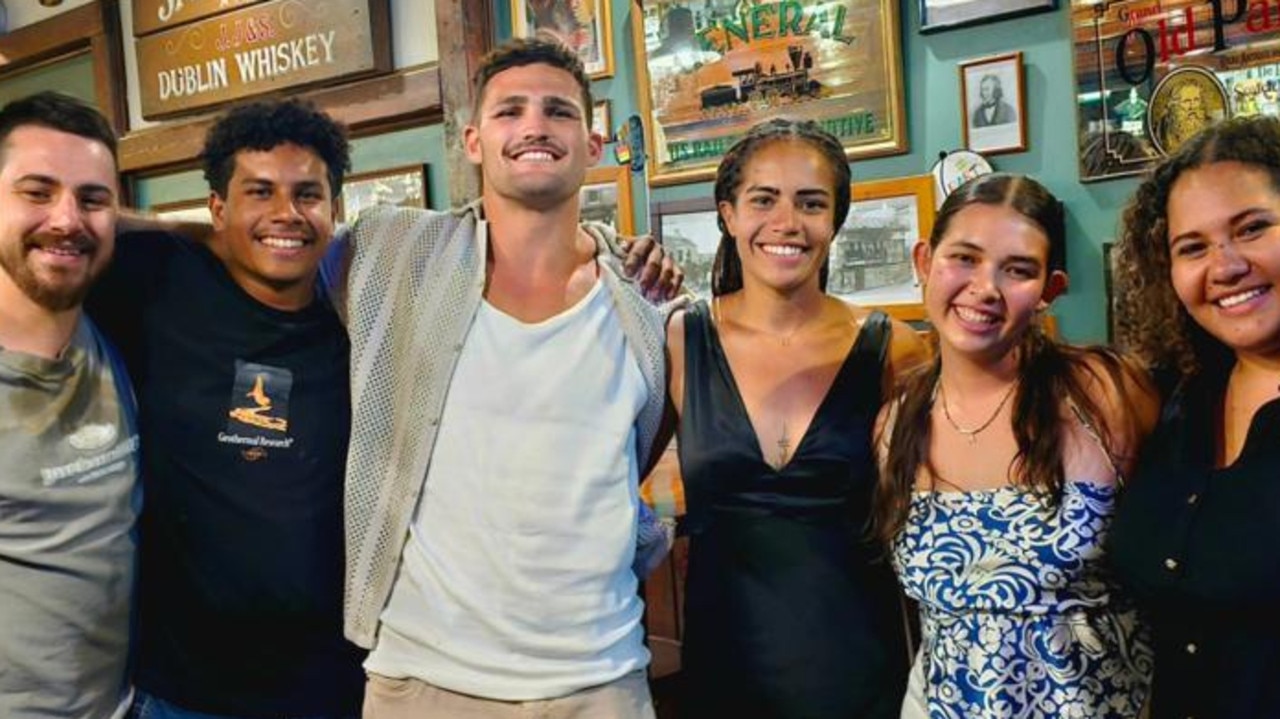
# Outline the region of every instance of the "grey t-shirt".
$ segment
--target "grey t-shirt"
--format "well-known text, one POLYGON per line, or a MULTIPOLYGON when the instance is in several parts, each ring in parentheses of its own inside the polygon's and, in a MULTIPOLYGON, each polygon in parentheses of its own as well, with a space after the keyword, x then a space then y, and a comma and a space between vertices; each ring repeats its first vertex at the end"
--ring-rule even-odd
POLYGON ((127 672, 136 546, 134 527, 141 497, 137 473, 138 436, 115 379, 113 365, 92 326, 82 318, 70 346, 57 361, 0 349, 0 717, 7 719, 99 719, 122 716, 129 696, 127 672))

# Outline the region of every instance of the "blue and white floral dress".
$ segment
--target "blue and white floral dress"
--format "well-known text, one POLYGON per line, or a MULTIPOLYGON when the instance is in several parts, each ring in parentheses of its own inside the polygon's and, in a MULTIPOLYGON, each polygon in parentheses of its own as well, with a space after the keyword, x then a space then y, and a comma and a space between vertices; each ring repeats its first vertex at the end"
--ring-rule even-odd
POLYGON ((1138 716, 1150 684, 1152 654, 1147 634, 1130 605, 1120 599, 1103 566, 1103 543, 1114 509, 1115 488, 1083 481, 1067 481, 1059 504, 1017 487, 961 492, 915 492, 907 521, 893 546, 893 561, 906 594, 920 604, 922 642, 902 712, 903 718, 1056 717, 1088 719, 1138 716))

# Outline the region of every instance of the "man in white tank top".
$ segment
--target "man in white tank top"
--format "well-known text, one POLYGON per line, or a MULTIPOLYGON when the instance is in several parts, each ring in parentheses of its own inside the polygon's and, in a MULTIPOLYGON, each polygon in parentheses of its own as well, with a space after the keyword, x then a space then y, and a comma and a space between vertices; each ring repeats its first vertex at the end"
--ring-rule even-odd
POLYGON ((348 636, 370 648, 366 718, 577 716, 635 719, 654 717, 645 677, 647 661, 635 571, 639 478, 650 460, 662 410, 662 318, 600 253, 598 238, 580 228, 578 192, 587 171, 601 156, 603 139, 588 130, 591 102, 588 82, 575 55, 554 42, 516 40, 490 54, 477 75, 477 105, 464 137, 467 156, 483 170, 481 208, 423 215, 394 210, 363 216, 353 229, 354 256, 349 276, 354 422, 348 481, 348 636), (376 398, 394 396, 395 410, 379 411, 376 398), (422 353, 416 367, 406 366, 416 350, 422 353))

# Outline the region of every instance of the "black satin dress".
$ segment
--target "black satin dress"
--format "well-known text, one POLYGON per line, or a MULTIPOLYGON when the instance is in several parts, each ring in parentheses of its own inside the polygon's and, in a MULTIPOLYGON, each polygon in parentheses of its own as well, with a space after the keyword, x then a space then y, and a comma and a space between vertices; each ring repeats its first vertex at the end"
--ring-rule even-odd
POLYGON ((865 537, 875 476, 872 430, 879 407, 882 369, 889 338, 889 319, 879 312, 868 319, 789 463, 777 471, 765 462, 705 304, 700 302, 686 314, 685 393, 678 447, 688 512, 686 521, 690 536, 682 668, 684 691, 680 705, 682 716, 775 719, 872 719, 898 716, 908 668, 896 582, 881 550, 865 537))

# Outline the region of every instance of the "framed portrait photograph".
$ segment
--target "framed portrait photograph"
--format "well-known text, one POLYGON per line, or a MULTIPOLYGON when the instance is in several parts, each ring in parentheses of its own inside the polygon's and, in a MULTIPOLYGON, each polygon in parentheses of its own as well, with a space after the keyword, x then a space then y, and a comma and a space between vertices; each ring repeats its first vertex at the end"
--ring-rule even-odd
POLYGON ((711 197, 663 202, 653 205, 650 221, 650 230, 663 245, 667 253, 685 272, 684 286, 701 299, 711 300, 711 273, 720 239, 715 202, 711 197))
POLYGON ((591 124, 591 131, 599 135, 604 139, 605 143, 611 143, 614 139, 614 133, 611 120, 611 101, 608 99, 603 99, 595 102, 592 113, 591 124))
POLYGON ((553 35, 578 55, 591 79, 611 78, 614 73, 611 39, 610 0, 511 0, 513 36, 528 38, 540 33, 553 35))
POLYGON ((344 182, 339 204, 339 219, 345 222, 353 222, 363 210, 376 205, 391 205, 428 209, 427 164, 399 167, 348 175, 344 182))
POLYGON ((963 144, 967 149, 987 155, 1023 151, 1027 149, 1027 127, 1023 63, 1021 52, 1013 52, 961 62, 959 67, 961 110, 963 114, 963 144))
POLYGON ((1056 8, 1056 0, 919 0, 920 18, 920 33, 927 33, 980 24, 1036 13, 1052 11, 1056 8))
POLYGON ((583 221, 593 221, 611 225, 620 235, 634 235, 631 176, 629 168, 620 166, 590 168, 580 191, 580 216, 583 221))
POLYGON ((916 320, 924 317, 920 284, 915 274, 911 252, 916 243, 931 234, 935 212, 934 197, 935 180, 931 174, 853 183, 849 217, 836 235, 828 260, 828 293, 862 306, 896 308, 891 314, 903 320, 916 320))
POLYGON ((202 224, 212 224, 212 217, 209 207, 209 201, 207 197, 203 198, 156 204, 149 208, 150 212, 159 219, 168 221, 197 223, 202 224))
POLYGON ((738 12, 739 3, 716 0, 663 0, 634 5, 630 21, 637 57, 637 80, 647 148, 649 181, 658 186, 710 180, 722 155, 749 127, 779 117, 812 119, 840 140, 849 158, 862 158, 907 152, 900 26, 900 3, 895 0, 805 0, 754 4, 750 12, 738 12))

